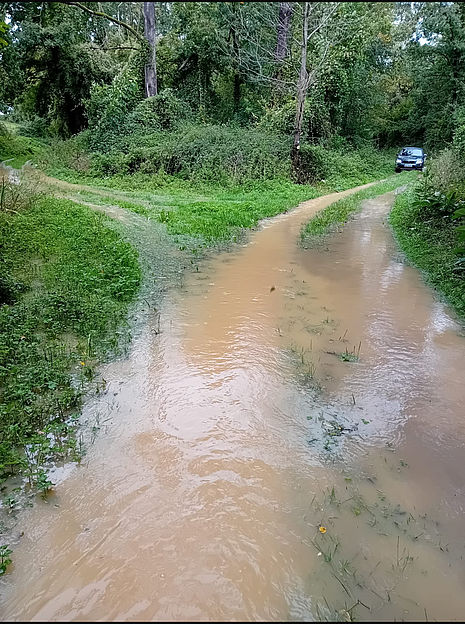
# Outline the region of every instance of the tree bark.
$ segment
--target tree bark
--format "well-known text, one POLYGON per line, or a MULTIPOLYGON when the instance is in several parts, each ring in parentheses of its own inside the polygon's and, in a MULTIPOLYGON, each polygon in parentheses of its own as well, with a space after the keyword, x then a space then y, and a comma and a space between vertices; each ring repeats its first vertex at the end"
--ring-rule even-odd
POLYGON ((240 107, 240 95, 241 97, 240 88, 242 82, 238 66, 240 54, 237 27, 237 3, 232 2, 233 16, 232 23, 231 23, 229 36, 232 38, 232 42, 234 53, 235 62, 234 77, 233 101, 234 107, 234 112, 237 113, 240 107))
POLYGON ((144 34, 149 47, 147 62, 145 66, 145 91, 146 97, 156 96, 158 91, 156 64, 156 27, 155 4, 154 2, 143 2, 144 26, 144 34))
POLYGON ((275 68, 273 76, 274 80, 277 81, 275 90, 272 95, 271 102, 272 107, 276 105, 283 90, 283 85, 279 83, 282 77, 283 63, 287 55, 288 49, 288 40, 291 24, 293 9, 293 2, 280 2, 279 9, 277 32, 277 42, 274 57, 275 55, 275 68))
POLYGON ((277 34, 277 43, 275 53, 275 60, 280 65, 287 55, 287 45, 293 10, 293 4, 290 2, 280 2, 279 7, 278 25, 277 34))
POLYGON ((296 117, 295 115, 293 143, 291 151, 291 160, 294 174, 298 179, 300 168, 300 143, 305 102, 308 86, 307 56, 308 40, 309 3, 305 1, 303 11, 302 41, 301 48, 301 62, 300 73, 297 88, 296 117))

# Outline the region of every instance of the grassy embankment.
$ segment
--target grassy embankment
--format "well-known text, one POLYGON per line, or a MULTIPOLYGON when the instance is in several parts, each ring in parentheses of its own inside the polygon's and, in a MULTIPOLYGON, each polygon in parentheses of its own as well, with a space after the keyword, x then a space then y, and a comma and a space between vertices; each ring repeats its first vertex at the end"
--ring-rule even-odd
POLYGON ((47 492, 48 482, 43 465, 49 457, 76 456, 76 443, 72 435, 74 411, 79 409, 81 392, 86 381, 92 378, 94 365, 110 350, 116 347, 129 302, 133 299, 141 279, 136 251, 110 227, 110 219, 84 206, 78 206, 68 201, 42 196, 31 196, 29 205, 15 206, 15 212, 5 209, 0 212, 0 481, 18 469, 28 476, 30 485, 47 492))
POLYGON ((17 125, 7 122, 0 121, 0 162, 6 161, 6 164, 14 168, 20 168, 29 160, 33 159, 38 152, 46 146, 45 141, 33 138, 21 136, 17 134, 17 125))
POLYGON ((465 277, 463 271, 457 270, 457 255, 455 251, 457 243, 456 223, 445 219, 427 219, 422 212, 421 206, 416 200, 413 188, 397 198, 390 215, 390 222, 399 245, 409 260, 422 271, 426 281, 441 294, 461 318, 465 320, 465 277))

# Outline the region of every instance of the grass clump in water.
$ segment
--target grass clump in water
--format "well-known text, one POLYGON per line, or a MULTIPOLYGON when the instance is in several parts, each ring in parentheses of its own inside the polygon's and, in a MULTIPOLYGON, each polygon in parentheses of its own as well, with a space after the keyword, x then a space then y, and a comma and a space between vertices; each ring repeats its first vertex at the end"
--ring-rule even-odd
POLYGON ((305 225, 301 232, 301 239, 304 246, 310 245, 313 240, 326 234, 336 227, 345 223, 350 217, 360 209, 363 201, 394 190, 400 186, 413 180, 416 174, 411 172, 404 172, 356 193, 332 204, 320 212, 310 221, 305 225))
POLYGON ((48 459, 66 452, 64 441, 72 428, 72 414, 78 408, 83 385, 93 377, 94 366, 109 350, 117 348, 120 334, 119 327, 139 286, 140 272, 136 251, 110 226, 111 221, 105 216, 70 201, 35 195, 30 207, 19 212, 0 211, 0 480, 19 470, 24 472, 33 486, 46 493, 51 485, 40 465, 48 459))

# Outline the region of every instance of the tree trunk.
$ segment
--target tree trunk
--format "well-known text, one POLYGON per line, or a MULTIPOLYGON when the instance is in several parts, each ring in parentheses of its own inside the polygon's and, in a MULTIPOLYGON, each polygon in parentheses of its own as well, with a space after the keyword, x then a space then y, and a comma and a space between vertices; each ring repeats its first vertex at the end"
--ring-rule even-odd
POLYGON ((158 91, 157 86, 156 57, 156 27, 155 6, 155 2, 143 2, 144 26, 144 34, 149 46, 148 58, 145 67, 145 91, 146 97, 156 96, 158 91))
POLYGON ((234 108, 234 112, 237 113, 240 106, 240 87, 242 82, 238 67, 240 53, 237 29, 237 3, 233 2, 232 4, 233 10, 233 18, 230 30, 230 35, 232 38, 235 62, 234 79, 233 100, 234 108))
POLYGON ((297 88, 296 114, 295 118, 293 144, 291 151, 291 159, 294 175, 299 179, 300 165, 300 143, 304 110, 305 103, 308 85, 307 58, 308 36, 309 2, 304 2, 303 19, 302 40, 301 49, 301 62, 300 73, 297 88))
MULTIPOLYGON (((282 76, 282 70, 283 62, 287 55, 288 49, 288 40, 291 24, 293 9, 293 2, 280 2, 279 7, 277 34, 277 42, 275 52, 275 61, 276 65, 273 76, 274 80, 279 81, 282 76)), ((271 105, 275 106, 283 92, 283 85, 277 82, 276 87, 271 97, 271 105)))
POLYGON ((293 7, 291 2, 280 2, 279 7, 278 25, 277 34, 277 43, 275 53, 275 60, 279 65, 284 60, 287 54, 287 46, 288 38, 291 22, 293 7))

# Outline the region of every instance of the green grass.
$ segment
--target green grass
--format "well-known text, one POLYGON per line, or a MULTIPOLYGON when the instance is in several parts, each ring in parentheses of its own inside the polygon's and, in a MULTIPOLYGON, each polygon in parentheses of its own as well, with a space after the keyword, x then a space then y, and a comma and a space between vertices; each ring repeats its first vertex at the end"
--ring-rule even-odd
POLYGON ((416 174, 411 172, 405 172, 398 175, 392 176, 381 182, 332 204, 320 212, 304 226, 301 232, 301 236, 303 244, 310 244, 313 240, 326 234, 339 225, 346 223, 347 220, 360 209, 363 201, 391 191, 411 181, 415 178, 416 174))
POLYGON ((0 122, 0 162, 7 161, 7 164, 15 168, 19 168, 26 162, 34 158, 44 146, 44 142, 37 139, 16 135, 16 125, 8 122, 0 122))
MULTIPOLYGON (((92 378, 94 365, 110 350, 116 348, 128 307, 139 287, 140 271, 136 252, 111 226, 111 219, 70 201, 37 196, 30 207, 17 214, 0 212, 0 479, 18 467, 26 469, 24 446, 31 442, 42 449, 41 456, 45 457, 50 451, 47 433, 61 431, 72 411, 79 408, 80 395, 86 381, 92 378)), ((36 485, 40 487, 43 474, 38 468, 36 485)))
MULTIPOLYGON (((152 175, 139 173, 131 175, 118 175, 101 178, 81 174, 69 169, 53 167, 47 170, 47 174, 72 183, 88 185, 109 194, 98 199, 99 203, 116 204, 121 207, 164 223, 171 235, 179 237, 192 237, 206 246, 222 242, 239 240, 244 229, 255 228, 260 220, 289 210, 301 202, 334 191, 327 181, 313 185, 298 185, 286 180, 250 181, 241 185, 224 185, 202 182, 192 182, 163 174, 152 175)), ((345 182, 338 178, 337 190, 344 190, 368 181, 365 175, 362 179, 348 178, 345 182)), ((80 195, 88 201, 96 200, 96 195, 83 191, 80 195)), ((396 180, 403 180, 403 176, 396 176, 396 180)))
POLYGON ((450 304, 461 318, 465 320, 465 276, 454 269, 457 258, 454 249, 457 245, 455 224, 445 220, 433 220, 422 217, 421 210, 415 203, 414 189, 412 189, 397 198, 390 215, 390 222, 399 245, 406 255, 410 262, 421 270, 427 282, 441 294, 450 304))

